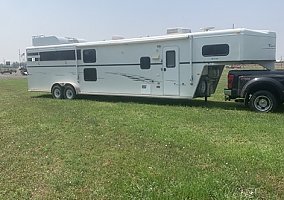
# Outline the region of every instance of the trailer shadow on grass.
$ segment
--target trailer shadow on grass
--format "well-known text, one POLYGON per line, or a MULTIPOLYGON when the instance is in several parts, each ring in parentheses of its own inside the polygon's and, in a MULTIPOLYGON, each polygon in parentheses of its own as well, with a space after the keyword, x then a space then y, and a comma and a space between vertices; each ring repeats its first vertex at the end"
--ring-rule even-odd
MULTIPOLYGON (((168 106, 174 106, 191 107, 195 107, 214 108, 226 110, 248 110, 248 108, 244 106, 244 105, 240 103, 221 101, 213 101, 209 99, 206 103, 204 99, 183 100, 175 99, 164 99, 154 98, 132 97, 110 96, 106 96, 84 95, 80 95, 74 100, 79 101, 96 101, 100 102, 119 103, 131 103, 142 104, 168 106)), ((35 96, 32 98, 41 98, 52 99, 51 95, 46 94, 46 95, 35 96)))
MULTIPOLYGON (((165 106, 163 105, 171 106, 194 107, 203 107, 209 109, 211 108, 227 110, 237 110, 242 111, 246 110, 249 111, 250 109, 243 104, 245 103, 234 102, 236 101, 231 101, 219 100, 221 101, 216 100, 212 100, 209 98, 207 102, 202 98, 198 98, 190 100, 184 99, 172 99, 154 98, 136 97, 114 96, 104 96, 98 95, 100 96, 90 95, 80 95, 75 99, 80 100, 98 101, 100 102, 123 103, 132 103, 141 104, 156 105, 160 105, 165 106)), ((275 113, 284 113, 284 104, 282 104, 273 112, 275 113)))

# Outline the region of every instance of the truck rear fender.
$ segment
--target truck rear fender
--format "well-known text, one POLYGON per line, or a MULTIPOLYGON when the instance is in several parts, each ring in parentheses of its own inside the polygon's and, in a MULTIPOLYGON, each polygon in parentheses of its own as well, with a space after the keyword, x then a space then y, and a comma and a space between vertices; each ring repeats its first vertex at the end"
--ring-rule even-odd
POLYGON ((284 98, 284 86, 278 81, 272 78, 266 77, 258 77, 260 78, 255 78, 247 82, 242 89, 240 95, 243 98, 247 98, 248 96, 249 95, 256 91, 261 90, 267 90, 276 95, 277 99, 280 99, 282 102, 284 98))

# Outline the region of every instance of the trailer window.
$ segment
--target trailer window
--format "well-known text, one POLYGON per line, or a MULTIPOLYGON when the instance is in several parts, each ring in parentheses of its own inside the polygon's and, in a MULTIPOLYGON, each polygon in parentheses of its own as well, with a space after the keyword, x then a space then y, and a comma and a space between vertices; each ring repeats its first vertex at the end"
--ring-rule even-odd
POLYGON ((65 50, 63 51, 56 51, 42 52, 38 53, 40 54, 40 61, 53 61, 70 60, 75 60, 75 51, 73 50, 65 50))
POLYGON ((40 54, 38 53, 27 53, 27 56, 38 56, 40 54))
POLYGON ((143 69, 150 69, 151 64, 151 60, 150 57, 141 57, 140 60, 140 68, 143 69))
POLYGON ((96 61, 96 50, 94 49, 86 49, 88 50, 83 50, 83 59, 84 63, 95 63, 96 61))
POLYGON ((81 60, 81 50, 77 50, 77 60, 81 60))
POLYGON ((167 51, 166 54, 166 67, 169 68, 175 68, 176 66, 176 52, 174 51, 167 51))
POLYGON ((85 68, 84 71, 84 80, 87 81, 97 81, 97 72, 96 68, 85 68))
POLYGON ((202 54, 204 57, 221 56, 225 56, 229 55, 229 45, 227 44, 217 44, 213 45, 206 45, 202 47, 202 54))
POLYGON ((40 61, 39 60, 39 58, 27 58, 27 61, 32 62, 40 61))
POLYGON ((27 60, 28 62, 32 62, 39 61, 39 53, 37 52, 33 53, 27 53, 27 60))

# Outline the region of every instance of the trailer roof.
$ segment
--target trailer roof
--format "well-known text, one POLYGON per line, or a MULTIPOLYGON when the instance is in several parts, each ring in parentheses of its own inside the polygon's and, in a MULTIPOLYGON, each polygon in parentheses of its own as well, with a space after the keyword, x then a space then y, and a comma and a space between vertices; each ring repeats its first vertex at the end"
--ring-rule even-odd
POLYGON ((253 30, 241 28, 237 29, 230 29, 213 31, 201 32, 192 33, 180 34, 174 34, 159 36, 142 37, 138 38, 123 39, 115 40, 108 40, 92 42, 75 43, 71 44, 52 45, 46 46, 38 46, 28 47, 27 50, 31 49, 52 48, 67 47, 65 48, 75 47, 79 47, 97 46, 116 45, 123 44, 138 43, 153 42, 157 42, 175 40, 188 39, 191 37, 196 37, 194 38, 203 37, 207 37, 219 35, 244 34, 248 35, 265 36, 263 35, 274 37, 276 37, 276 33, 265 30, 253 30))

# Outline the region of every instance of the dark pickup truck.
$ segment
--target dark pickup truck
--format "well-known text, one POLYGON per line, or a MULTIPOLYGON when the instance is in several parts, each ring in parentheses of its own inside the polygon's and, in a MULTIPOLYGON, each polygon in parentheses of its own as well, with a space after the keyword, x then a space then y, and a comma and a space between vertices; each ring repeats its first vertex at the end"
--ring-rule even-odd
POLYGON ((257 70, 231 70, 228 74, 228 88, 224 90, 226 100, 234 99, 237 101, 241 101, 245 103, 245 105, 249 106, 251 110, 259 112, 271 112, 275 110, 278 106, 284 102, 284 71, 279 71, 257 70))

